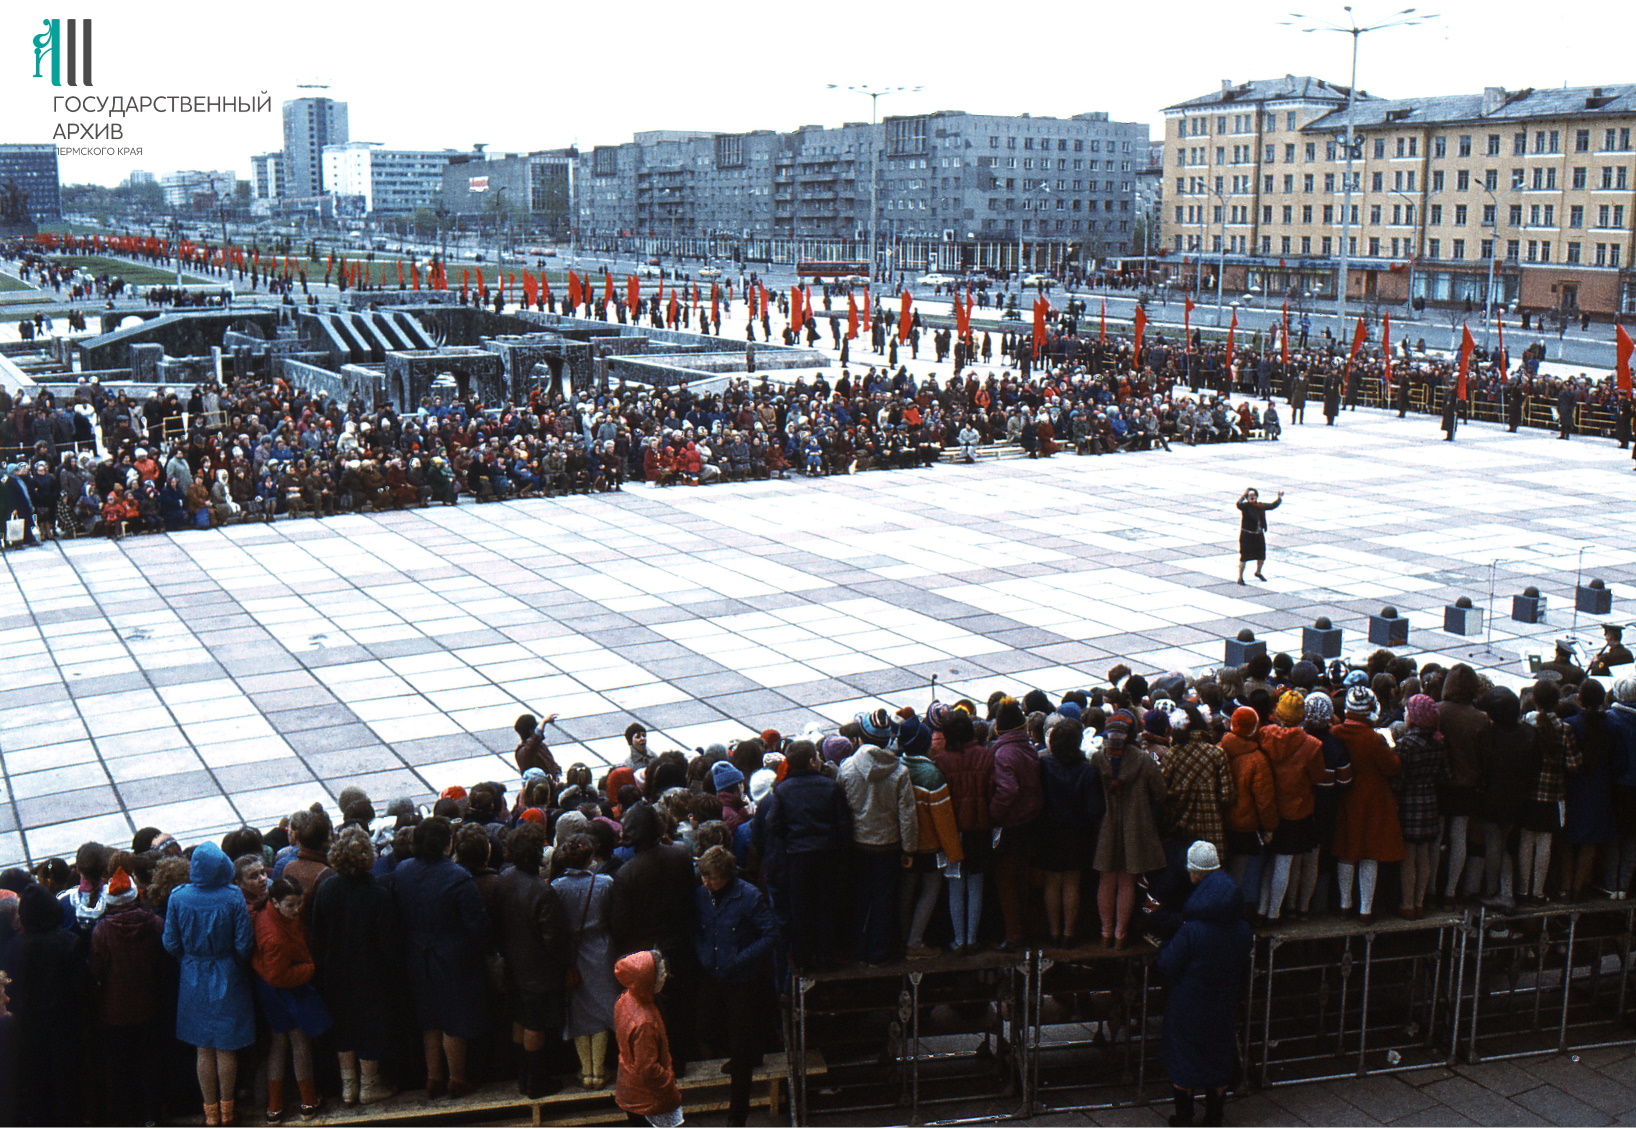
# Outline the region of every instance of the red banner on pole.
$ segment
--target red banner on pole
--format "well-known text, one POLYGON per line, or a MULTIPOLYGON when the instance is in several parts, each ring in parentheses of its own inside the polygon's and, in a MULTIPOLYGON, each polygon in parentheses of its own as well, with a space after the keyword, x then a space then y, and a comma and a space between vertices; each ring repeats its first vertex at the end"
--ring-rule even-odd
POLYGON ((1383 316, 1383 328, 1382 345, 1384 364, 1384 381, 1390 385, 1392 374, 1392 349, 1390 315, 1388 313, 1383 316))
POLYGON ((1225 378, 1231 382, 1231 371, 1235 348, 1235 335, 1238 324, 1236 308, 1232 314, 1226 345, 1225 369, 1227 370, 1225 378))
POLYGON ((912 305, 912 298, 906 287, 902 292, 900 302, 899 338, 900 342, 907 341, 911 325, 912 305))
POLYGON ((850 290, 847 297, 848 303, 847 340, 854 339, 858 336, 859 322, 858 310, 855 296, 850 290))
POLYGON ((1287 367, 1290 361, 1289 331, 1289 309, 1288 300, 1285 299, 1282 306, 1281 335, 1281 358, 1283 365, 1287 367))
POLYGON ((1143 307, 1138 304, 1134 316, 1134 325, 1135 347, 1133 359, 1133 370, 1140 371, 1142 364, 1143 349, 1147 322, 1147 316, 1143 307))
POLYGON ((1456 391, 1456 399, 1460 401, 1467 401, 1467 381, 1470 358, 1475 349, 1475 341, 1468 326, 1462 325, 1462 341, 1459 351, 1459 361, 1456 391))
POLYGON ((1636 350, 1636 345, 1623 325, 1616 325, 1616 386, 1619 391, 1629 395, 1632 389, 1632 373, 1631 362, 1633 350, 1636 350))
POLYGON ((629 316, 634 319, 637 315, 640 301, 640 281, 636 275, 630 273, 627 277, 626 286, 627 308, 629 316))
POLYGON ((1033 323, 1032 346, 1034 359, 1038 360, 1042 351, 1046 336, 1046 313, 1048 309, 1048 303, 1042 295, 1034 300, 1033 311, 1034 316, 1033 323))

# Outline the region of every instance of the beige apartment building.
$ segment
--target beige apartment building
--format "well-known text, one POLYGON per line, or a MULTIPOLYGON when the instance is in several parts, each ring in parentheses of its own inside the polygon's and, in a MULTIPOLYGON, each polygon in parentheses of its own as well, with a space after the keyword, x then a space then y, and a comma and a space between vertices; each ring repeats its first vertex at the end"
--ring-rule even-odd
POLYGON ((1350 112, 1354 129, 1350 217, 1346 216, 1346 88, 1310 77, 1287 76, 1234 86, 1166 108, 1163 248, 1168 276, 1211 290, 1221 269, 1226 293, 1306 304, 1334 300, 1342 238, 1349 238, 1348 297, 1363 307, 1401 305, 1416 297, 1433 306, 1482 308, 1492 279, 1494 302, 1520 310, 1580 312, 1603 318, 1636 312, 1636 274, 1632 274, 1633 228, 1636 224, 1636 84, 1542 90, 1489 88, 1478 94, 1390 100, 1359 93, 1350 112))

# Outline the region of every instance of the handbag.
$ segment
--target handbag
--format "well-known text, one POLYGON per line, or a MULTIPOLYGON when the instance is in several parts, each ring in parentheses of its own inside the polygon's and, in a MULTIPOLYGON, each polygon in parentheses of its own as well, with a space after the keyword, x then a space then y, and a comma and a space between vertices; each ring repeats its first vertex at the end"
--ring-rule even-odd
POLYGON ((595 875, 591 873, 582 910, 580 929, 575 932, 570 949, 569 960, 563 979, 563 987, 566 992, 573 992, 582 986, 583 980, 577 965, 579 942, 588 914, 590 901, 595 889, 595 875))
POLYGON ((25 523, 22 517, 14 517, 7 520, 5 530, 5 540, 9 543, 14 543, 22 541, 25 535, 25 523))

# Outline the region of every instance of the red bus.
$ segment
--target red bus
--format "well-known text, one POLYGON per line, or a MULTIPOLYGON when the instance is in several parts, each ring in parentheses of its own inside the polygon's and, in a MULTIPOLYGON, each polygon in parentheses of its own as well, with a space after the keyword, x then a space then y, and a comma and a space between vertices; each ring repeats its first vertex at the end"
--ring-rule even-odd
POLYGON ((848 276, 860 276, 866 278, 870 276, 869 263, 861 261, 797 261, 796 268, 797 277, 818 279, 829 278, 844 278, 848 276))

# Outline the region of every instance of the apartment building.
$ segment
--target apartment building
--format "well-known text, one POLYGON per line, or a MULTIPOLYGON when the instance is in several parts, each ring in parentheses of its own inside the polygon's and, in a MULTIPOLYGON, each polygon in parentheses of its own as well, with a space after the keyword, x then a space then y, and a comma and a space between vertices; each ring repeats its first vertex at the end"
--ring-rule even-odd
POLYGON ((1066 118, 978 115, 948 111, 833 127, 805 126, 783 134, 767 130, 736 134, 678 131, 641 132, 627 144, 592 148, 581 157, 577 203, 578 237, 586 247, 730 257, 779 262, 807 259, 867 259, 872 185, 882 270, 960 269, 1051 270, 1132 254, 1136 178, 1147 162, 1148 130, 1144 124, 1112 122, 1104 112, 1066 118))
MULTIPOLYGON (((1487 88, 1482 93, 1397 100, 1359 97, 1351 111, 1354 136, 1350 216, 1346 215, 1345 95, 1322 112, 1270 121, 1272 107, 1234 114, 1210 113, 1204 135, 1192 133, 1202 113, 1179 106, 1168 109, 1166 175, 1202 189, 1178 211, 1179 199, 1167 202, 1164 242, 1174 261, 1196 253, 1205 271, 1224 258, 1227 288, 1333 299, 1341 237, 1349 238, 1348 299, 1387 306, 1413 300, 1475 310, 1489 300, 1512 308, 1605 316, 1636 311, 1636 288, 1630 271, 1636 213, 1636 84, 1544 90, 1487 88), (1180 164, 1202 156, 1207 165, 1180 164)), ((1188 270, 1172 261, 1173 275, 1188 270)))

